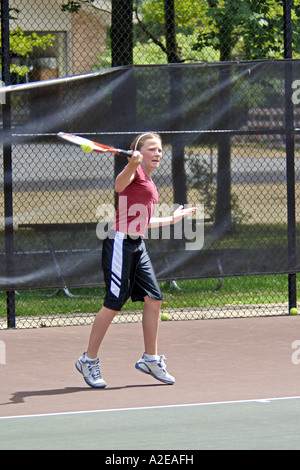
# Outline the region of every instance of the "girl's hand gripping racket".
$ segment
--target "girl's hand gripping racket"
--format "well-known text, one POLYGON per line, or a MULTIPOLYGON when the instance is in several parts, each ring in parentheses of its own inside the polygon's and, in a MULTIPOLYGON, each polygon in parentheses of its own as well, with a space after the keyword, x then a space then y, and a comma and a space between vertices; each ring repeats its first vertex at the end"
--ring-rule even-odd
POLYGON ((80 146, 83 152, 88 153, 95 151, 95 152, 106 153, 111 153, 122 156, 131 157, 132 155, 132 151, 128 151, 101 144, 82 137, 76 135, 63 132, 59 132, 57 135, 58 137, 71 143, 80 146))

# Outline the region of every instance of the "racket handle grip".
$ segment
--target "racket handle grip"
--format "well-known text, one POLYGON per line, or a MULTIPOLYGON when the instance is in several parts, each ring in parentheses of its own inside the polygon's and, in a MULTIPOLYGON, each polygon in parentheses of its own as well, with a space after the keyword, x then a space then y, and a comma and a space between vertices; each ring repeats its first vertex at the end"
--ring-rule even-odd
POLYGON ((128 157, 132 157, 132 153, 134 152, 130 151, 120 150, 118 153, 118 155, 128 157))

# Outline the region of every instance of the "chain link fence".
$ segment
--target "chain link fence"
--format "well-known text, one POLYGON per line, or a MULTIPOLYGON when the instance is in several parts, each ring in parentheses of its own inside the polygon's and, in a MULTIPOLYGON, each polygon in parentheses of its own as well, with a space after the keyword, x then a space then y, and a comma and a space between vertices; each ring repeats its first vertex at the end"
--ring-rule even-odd
MULTIPOLYGON (((164 157, 155 179, 160 195, 160 206, 168 211, 176 204, 191 204, 205 207, 200 229, 203 243, 198 249, 189 249, 171 233, 166 238, 160 233, 150 233, 147 242, 164 296, 163 308, 176 320, 289 314, 289 308, 297 306, 297 202, 299 187, 300 70, 298 37, 300 2, 260 1, 153 1, 29 1, 11 0, 2 2, 2 80, 9 88, 2 92, 3 178, 0 182, 3 214, 0 218, 0 328, 57 326, 90 323, 101 306, 104 293, 101 265, 101 239, 96 232, 99 223, 108 221, 103 216, 104 207, 115 207, 113 180, 124 164, 119 158, 92 156, 59 141, 56 135, 59 131, 76 133, 107 144, 127 148, 138 133, 152 129, 163 135, 164 157), (4 6, 9 7, 9 29, 5 20, 4 6), (9 39, 9 61, 5 46, 8 35, 9 39)), ((139 321, 143 305, 129 301, 116 321, 139 321)))

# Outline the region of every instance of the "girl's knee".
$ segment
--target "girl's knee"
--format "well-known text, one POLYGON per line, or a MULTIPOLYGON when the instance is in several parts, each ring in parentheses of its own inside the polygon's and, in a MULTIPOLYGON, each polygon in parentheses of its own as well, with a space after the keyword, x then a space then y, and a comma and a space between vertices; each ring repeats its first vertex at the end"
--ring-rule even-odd
POLYGON ((154 299, 148 296, 147 295, 144 299, 146 305, 151 306, 154 308, 160 309, 162 304, 162 300, 156 299, 154 299))

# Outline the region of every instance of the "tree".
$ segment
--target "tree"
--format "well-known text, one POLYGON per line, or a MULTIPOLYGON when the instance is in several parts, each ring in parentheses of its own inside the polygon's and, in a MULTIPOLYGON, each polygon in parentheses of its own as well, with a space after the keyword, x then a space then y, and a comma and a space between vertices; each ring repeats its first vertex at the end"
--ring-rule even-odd
MULTIPOLYGON (((283 48, 284 48, 282 31, 283 25, 282 20, 283 16, 282 3, 275 0, 242 0, 207 0, 207 5, 201 26, 199 28, 199 37, 194 47, 197 51, 208 46, 218 51, 220 55, 220 61, 228 61, 233 59, 244 60, 250 60, 270 58, 283 58, 283 48)), ((295 32, 299 30, 298 19, 299 0, 295 0, 294 3, 295 8, 294 13, 294 28, 295 32)), ((299 37, 297 33, 295 36, 295 46, 299 47, 299 37)))
POLYGON ((138 6, 139 2, 136 2, 135 10, 138 26, 143 33, 143 35, 136 33, 138 40, 145 43, 145 39, 150 39, 153 43, 157 45, 166 56, 168 63, 174 63, 185 62, 189 57, 182 56, 182 51, 185 44, 194 33, 199 24, 199 18, 202 17, 205 0, 200 0, 196 2, 192 0, 176 0, 176 2, 172 0, 144 0, 140 6, 138 6))

